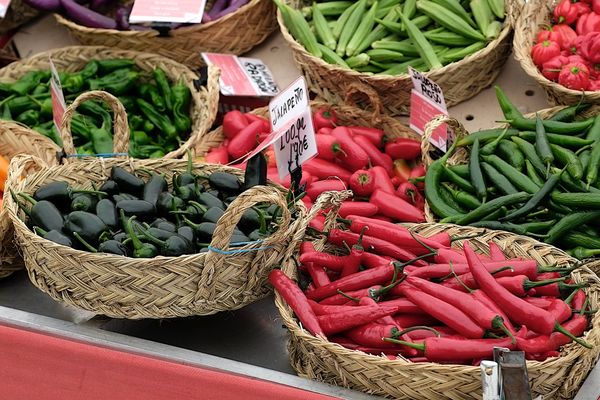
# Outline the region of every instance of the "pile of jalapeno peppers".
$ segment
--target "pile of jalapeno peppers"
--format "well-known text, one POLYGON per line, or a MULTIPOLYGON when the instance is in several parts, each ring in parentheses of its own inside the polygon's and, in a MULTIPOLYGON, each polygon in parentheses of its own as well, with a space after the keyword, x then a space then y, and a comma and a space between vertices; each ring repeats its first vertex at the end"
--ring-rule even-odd
MULTIPOLYGON (((79 72, 59 72, 63 92, 68 103, 84 92, 91 90, 102 90, 117 96, 126 109, 131 133, 129 153, 134 158, 159 158, 179 147, 181 141, 186 139, 191 131, 192 122, 189 113, 191 98, 191 92, 183 81, 170 82, 162 69, 157 68, 147 74, 137 67, 133 59, 114 59, 96 60, 92 59, 79 72)), ((49 71, 30 71, 15 83, 0 83, 0 94, 4 97, 0 102, 0 114, 2 119, 20 122, 43 134, 61 146, 60 136, 53 122, 52 101, 50 91, 50 83, 51 75, 49 71)), ((113 152, 113 132, 111 111, 98 103, 90 100, 80 106, 72 119, 71 128, 74 144, 79 154, 104 154, 113 152)))
POLYGON ((588 327, 588 303, 581 284, 574 284, 567 276, 573 269, 539 265, 535 260, 508 258, 495 242, 489 242, 489 256, 475 253, 467 241, 462 249, 451 247, 452 238, 445 231, 427 238, 416 235, 400 225, 360 216, 349 216, 348 229, 332 229, 325 233, 330 252, 318 252, 309 240, 301 245, 299 260, 299 286, 280 270, 273 270, 268 280, 291 308, 306 331, 351 349, 395 359, 401 356, 412 362, 431 362, 476 365, 483 359, 492 359, 494 346, 500 346, 524 351, 528 359, 541 360, 558 356, 560 347, 574 340, 586 347, 591 346, 580 338, 588 327))
POLYGON ((444 222, 503 230, 530 236, 565 249, 576 258, 586 258, 600 254, 600 181, 597 176, 600 169, 600 114, 588 119, 575 119, 577 114, 590 106, 582 104, 566 108, 548 119, 524 117, 508 99, 501 89, 497 87, 498 102, 510 126, 505 129, 492 129, 476 132, 457 141, 450 151, 431 165, 426 174, 425 183, 426 198, 433 213, 444 222), (468 164, 452 166, 446 164, 454 148, 471 146, 468 164))
MULTIPOLYGON (((171 190, 164 176, 145 170, 137 171, 148 176, 144 180, 120 167, 114 166, 109 177, 97 190, 80 190, 69 186, 66 182, 58 181, 41 186, 32 195, 11 193, 21 208, 28 216, 28 226, 44 238, 63 245, 86 251, 108 253, 137 258, 151 258, 158 255, 175 256, 205 252, 210 244, 217 223, 231 202, 246 188, 237 176, 224 172, 214 172, 207 176, 194 174, 191 167, 184 173, 173 175, 171 190)), ((240 245, 265 238, 275 229, 273 224, 281 213, 277 206, 260 204, 244 212, 231 237, 230 243, 240 245)))

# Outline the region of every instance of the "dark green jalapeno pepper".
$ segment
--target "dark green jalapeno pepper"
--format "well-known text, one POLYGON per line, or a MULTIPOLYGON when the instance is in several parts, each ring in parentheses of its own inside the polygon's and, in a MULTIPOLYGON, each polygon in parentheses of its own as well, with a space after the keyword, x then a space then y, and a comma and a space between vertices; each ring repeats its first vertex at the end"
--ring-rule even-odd
POLYGON ((187 152, 187 161, 186 172, 179 174, 173 174, 173 186, 175 187, 182 186, 190 184, 195 183, 197 178, 193 171, 193 161, 192 156, 190 151, 187 152))
POLYGON ((154 68, 153 75, 160 93, 164 97, 165 105, 168 110, 173 110, 173 105, 171 89, 165 71, 160 68, 154 68))
POLYGON ((188 254, 194 253, 194 248, 193 244, 183 237, 178 235, 179 234, 174 234, 166 239, 165 240, 161 240, 154 237, 146 231, 143 236, 150 241, 158 246, 160 254, 164 256, 171 257, 175 257, 183 255, 188 254))
POLYGON ((264 154, 261 152, 256 155, 252 157, 248 160, 245 172, 244 179, 244 191, 252 187, 259 185, 266 185, 267 181, 267 162, 264 154))
POLYGON ((85 193, 80 193, 73 195, 70 207, 72 211, 82 211, 93 212, 95 211, 98 200, 97 196, 85 193))
POLYGON ((224 210, 218 207, 210 207, 204 214, 202 218, 202 222, 208 222, 217 223, 219 219, 223 216, 224 212, 224 210))
POLYGON ((59 205, 65 203, 70 204, 71 198, 74 194, 83 193, 101 195, 106 195, 107 193, 103 191, 85 190, 71 188, 67 182, 61 181, 52 182, 39 187, 33 194, 33 199, 38 201, 45 200, 59 205))
POLYGON ((112 200, 115 204, 121 201, 130 200, 140 200, 137 197, 127 193, 120 193, 112 196, 112 200))
POLYGON ((99 191, 106 193, 106 194, 111 196, 119 193, 120 191, 118 186, 116 182, 110 179, 103 183, 99 189, 99 191))
POLYGON ((153 244, 149 243, 143 243, 136 234, 133 227, 132 222, 136 217, 134 216, 128 219, 125 216, 123 211, 121 209, 120 215, 122 222, 128 235, 133 247, 133 251, 132 256, 135 258, 152 258, 158 256, 158 249, 153 244))
POLYGON ((129 237, 126 232, 119 232, 113 236, 112 240, 114 240, 120 243, 123 243, 129 237))
POLYGON ((142 200, 122 200, 118 202, 117 201, 116 206, 119 211, 123 210, 126 216, 130 216, 134 215, 141 219, 145 219, 153 217, 156 213, 156 209, 154 205, 146 201, 142 200))
POLYGON ((168 189, 168 185, 166 180, 163 175, 159 175, 153 173, 149 180, 145 183, 143 191, 142 199, 148 202, 156 207, 158 199, 160 194, 168 189))
POLYGON ((208 180, 211 187, 221 192, 224 192, 231 195, 235 195, 241 193, 243 186, 238 177, 232 174, 225 172, 214 172, 209 176, 208 180))
POLYGON ((266 221, 264 213, 260 210, 254 207, 246 210, 242 215, 238 224, 240 228, 244 233, 248 233, 254 231, 255 229, 259 229, 261 233, 266 233, 266 221))
POLYGON ((111 179, 116 182, 121 192, 131 194, 139 198, 143 193, 144 188, 145 184, 143 180, 131 173, 120 167, 113 166, 111 170, 111 179))
POLYGON ((119 242, 115 240, 108 240, 101 243, 98 248, 98 252, 102 253, 106 253, 119 255, 124 256, 128 256, 129 252, 126 246, 119 242))
POLYGON ((97 202, 95 210, 96 214, 105 224, 110 230, 115 230, 119 227, 118 212, 114 202, 108 199, 103 199, 97 202))
POLYGON ((182 226, 177 229, 177 234, 182 237, 183 237, 191 243, 193 244, 195 242, 196 238, 195 234, 192 228, 188 226, 182 226))
POLYGON ((165 240, 174 235, 177 235, 177 233, 164 230, 163 230, 159 228, 149 227, 151 228, 147 228, 144 232, 144 237, 146 233, 157 239, 161 240, 165 240))
POLYGON ((70 238, 59 231, 55 230, 46 231, 34 225, 34 230, 36 234, 46 239, 65 246, 73 247, 72 241, 70 238))
POLYGON ((171 232, 176 232, 177 230, 177 226, 173 223, 164 218, 157 218, 157 219, 153 221, 150 225, 152 227, 157 228, 171 232))
POLYGON ((64 226, 66 231, 72 234, 78 233, 87 243, 94 244, 98 242, 100 235, 107 231, 107 227, 101 219, 96 215, 89 212, 81 211, 73 211, 66 216, 64 226))
POLYGON ((223 209, 224 211, 226 207, 224 203, 217 197, 210 193, 206 192, 199 194, 198 199, 198 203, 199 203, 209 208, 212 207, 217 207, 223 209))
POLYGON ((139 73, 128 69, 117 69, 109 74, 97 79, 91 79, 88 81, 91 90, 104 90, 117 96, 126 94, 134 88, 139 77, 139 73))
POLYGON ((183 210, 172 210, 170 213, 174 215, 178 215, 181 214, 187 216, 190 220, 194 221, 198 221, 202 219, 205 212, 206 212, 207 208, 198 203, 194 201, 189 201, 188 206, 183 210))
POLYGON ((171 121, 168 116, 160 113, 149 103, 142 99, 138 98, 136 100, 139 108, 146 118, 155 126, 160 129, 167 139, 174 139, 178 138, 177 130, 171 121))
POLYGON ((249 237, 250 241, 255 241, 263 239, 264 236, 266 236, 262 233, 261 233, 259 229, 256 229, 248 234, 248 239, 249 237))
POLYGON ((157 210, 159 215, 163 217, 168 217, 173 209, 174 208, 178 210, 184 207, 185 204, 183 200, 169 192, 162 192, 159 196, 157 203, 157 210))
MULTIPOLYGON (((185 223, 193 229, 196 234, 198 240, 203 243, 209 243, 211 240, 217 225, 216 223, 207 222, 203 222, 199 224, 193 222, 184 216, 183 219, 185 223)), ((246 236, 242 232, 237 229, 233 229, 233 235, 246 236)))

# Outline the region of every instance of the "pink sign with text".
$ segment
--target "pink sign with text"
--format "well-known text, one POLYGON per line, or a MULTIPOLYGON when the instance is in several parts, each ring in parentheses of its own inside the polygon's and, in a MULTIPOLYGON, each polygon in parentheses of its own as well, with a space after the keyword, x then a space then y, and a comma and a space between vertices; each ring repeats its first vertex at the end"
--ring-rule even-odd
POLYGON ((199 23, 201 22, 206 2, 206 0, 172 0, 168 1, 160 0, 135 0, 133 8, 129 18, 130 23, 151 22, 166 22, 189 23, 199 23))
POLYGON ((11 2, 11 0, 0 0, 0 18, 4 18, 7 12, 11 2))

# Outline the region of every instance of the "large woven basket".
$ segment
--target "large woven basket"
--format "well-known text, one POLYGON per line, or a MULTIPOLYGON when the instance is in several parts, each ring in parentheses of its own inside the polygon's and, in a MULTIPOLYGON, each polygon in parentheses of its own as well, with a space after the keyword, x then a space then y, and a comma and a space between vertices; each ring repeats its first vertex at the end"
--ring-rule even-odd
MULTIPOLYGON (((213 314, 222 311, 238 309, 269 294, 270 290, 266 279, 270 270, 291 255, 303 233, 300 229, 307 210, 300 201, 295 204, 294 216, 288 209, 285 192, 278 186, 270 185, 250 188, 233 201, 219 221, 211 242, 211 251, 204 253, 174 257, 161 256, 149 259, 139 259, 107 254, 84 252, 54 243, 34 234, 25 224, 25 216, 9 195, 6 206, 16 231, 17 242, 24 258, 29 277, 34 285, 58 301, 110 317, 134 319, 145 318, 163 318, 213 314), (279 229, 261 243, 249 244, 231 251, 229 244, 233 230, 245 210, 261 202, 277 204, 282 210, 282 218, 279 222, 279 229)), ((54 181, 66 181, 74 187, 90 188, 108 178, 112 166, 119 166, 129 170, 141 168, 164 174, 169 183, 174 173, 186 171, 186 160, 137 160, 126 158, 99 159, 89 158, 71 161, 66 164, 42 169, 19 181, 13 177, 35 161, 32 156, 15 159, 11 166, 11 180, 9 184, 15 192, 33 193, 39 186, 54 181)), ((111 103, 115 116, 115 153, 126 151, 128 142, 127 118, 122 107, 113 97, 111 103)), ((68 144, 70 119, 77 105, 89 98, 110 99, 111 95, 101 92, 89 92, 77 98, 66 111, 63 122, 63 138, 68 144)), ((194 170, 204 175, 223 170, 243 177, 243 171, 218 165, 194 164, 194 170)))
POLYGON ((40 14, 39 11, 27 5, 22 0, 12 0, 4 18, 0 19, 0 35, 18 27, 23 24, 28 22, 40 14))
POLYGON ((531 49, 535 43, 537 34, 543 24, 550 24, 554 2, 546 0, 531 0, 526 2, 522 12, 515 25, 514 46, 514 58, 519 61, 523 70, 539 84, 545 92, 548 101, 553 105, 577 104, 581 101, 591 103, 600 103, 600 91, 580 91, 569 89, 544 77, 535 65, 531 56, 531 49))
MULTIPOLYGON (((276 305, 290 334, 288 348, 292 366, 300 376, 389 398, 417 400, 462 399, 481 399, 482 393, 479 367, 459 365, 445 365, 434 363, 412 363, 401 359, 393 360, 348 349, 319 337, 318 338, 301 328, 291 309, 276 292, 276 305)), ((528 374, 533 396, 543 395, 544 399, 571 399, 596 362, 600 352, 600 312, 592 316, 592 324, 584 338, 595 347, 590 350, 573 343, 562 348, 560 357, 549 359, 543 362, 527 361, 528 374)), ((483 235, 471 240, 471 244, 480 251, 485 251, 488 241, 493 240, 510 256, 531 258, 543 264, 571 265, 577 261, 554 247, 540 243, 532 239, 503 232, 486 231, 483 235)), ((454 236, 464 236, 482 233, 482 229, 436 224, 406 224, 412 231, 426 237, 445 231, 454 236)), ((573 279, 578 282, 589 281, 591 286, 586 289, 592 308, 596 309, 600 304, 600 279, 585 266, 573 273, 573 279)), ((325 203, 315 204, 309 215, 319 211, 319 207, 336 206, 344 197, 343 192, 330 192, 320 198, 325 203)), ((297 279, 296 266, 293 262, 287 262, 281 269, 293 279, 297 279)), ((324 249, 325 243, 320 240, 313 243, 318 250, 324 249)), ((460 245, 456 241, 453 246, 460 245)))
MULTIPOLYGON (((310 102, 311 108, 314 111, 324 108, 328 109, 334 112, 338 119, 339 124, 344 125, 357 125, 378 128, 382 130, 391 138, 400 137, 420 140, 420 136, 415 132, 397 120, 388 116, 383 113, 383 107, 379 99, 374 90, 360 83, 356 82, 348 86, 348 91, 346 94, 346 105, 326 102, 319 99, 310 102), (366 111, 358 107, 355 101, 359 99, 368 102, 373 111, 366 111)), ((212 148, 219 146, 226 139, 220 126, 203 136, 195 148, 195 154, 198 156, 203 156, 212 148)), ((268 107, 264 107, 253 110, 252 113, 269 118, 269 112, 268 107)))
MULTIPOLYGON (((37 157, 42 165, 53 165, 57 164, 57 153, 60 149, 57 145, 47 138, 40 134, 31 130, 24 126, 16 123, 5 121, 0 121, 0 154, 10 159, 21 154, 29 154, 37 157)), ((0 279, 10 275, 15 271, 23 268, 22 260, 14 244, 14 232, 12 224, 9 218, 7 209, 4 206, 0 211, 0 279)), ((19 175, 12 179, 21 179, 27 174, 35 170, 35 166, 22 171, 19 175)))
POLYGON ((194 83, 198 78, 197 74, 187 67, 179 63, 160 55, 126 50, 122 50, 99 46, 71 46, 40 53, 27 59, 13 63, 4 68, 0 69, 0 81, 5 82, 16 81, 27 72, 37 70, 49 70, 49 57, 52 59, 58 71, 73 72, 79 71, 91 59, 129 58, 134 60, 139 68, 144 71, 151 71, 155 68, 160 67, 165 71, 170 80, 175 82, 182 77, 192 93, 192 99, 190 109, 190 116, 192 120, 191 136, 176 150, 166 154, 164 158, 180 158, 209 130, 216 117, 219 95, 219 69, 212 67, 208 67, 208 77, 206 85, 196 88, 194 83))
MULTIPOLYGON (((133 30, 125 31, 91 28, 77 24, 57 14, 55 16, 57 21, 68 29, 71 33, 80 43, 88 45, 101 45, 132 50, 153 52, 191 66, 198 66, 202 64, 200 52, 230 53, 238 55, 248 51, 266 39, 268 35, 274 31, 276 27, 274 6, 272 0, 252 0, 237 11, 212 22, 199 24, 178 28, 170 31, 167 37, 161 37, 158 31, 154 30, 139 31, 133 30)), ((131 3, 131 1, 121 1, 118 3, 131 3)))
MULTIPOLYGON (((372 75, 355 71, 328 63, 310 54, 290 34, 284 23, 280 12, 278 12, 278 22, 283 36, 292 49, 294 59, 298 67, 306 78, 309 89, 332 104, 340 104, 344 99, 349 86, 355 82, 360 82, 372 87, 381 99, 387 113, 393 116, 409 114, 410 95, 413 84, 408 74, 395 76, 383 75, 372 75)), ((518 14, 520 2, 516 0, 506 0, 507 16, 505 25, 498 38, 491 42, 483 49, 457 62, 449 64, 437 70, 425 74, 442 88, 447 106, 455 105, 472 97, 490 85, 497 77, 511 50, 513 18, 518 14)), ((289 4, 296 7, 306 4, 299 0, 285 0, 289 4)))

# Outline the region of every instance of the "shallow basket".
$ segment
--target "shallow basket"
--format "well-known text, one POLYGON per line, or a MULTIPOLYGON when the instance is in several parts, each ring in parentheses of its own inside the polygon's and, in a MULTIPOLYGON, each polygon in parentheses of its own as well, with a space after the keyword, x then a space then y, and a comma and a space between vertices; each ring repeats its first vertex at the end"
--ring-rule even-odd
POLYGON ((27 5, 22 0, 12 0, 4 18, 0 19, 0 34, 3 34, 28 22, 39 15, 41 12, 27 5))
MULTIPOLYGON (((332 64, 312 55, 292 37, 285 25, 280 12, 278 10, 278 23, 284 38, 291 48, 296 64, 306 78, 309 89, 332 104, 340 104, 344 99, 349 85, 359 82, 372 87, 376 92, 385 108, 385 112, 393 116, 408 114, 409 110, 411 89, 413 88, 412 80, 408 74, 394 76, 388 75, 375 75, 358 72, 332 64)), ((506 0, 507 17, 505 25, 498 38, 491 42, 483 49, 459 61, 425 74, 442 88, 447 106, 453 106, 474 96, 492 84, 500 72, 511 50, 513 17, 518 14, 517 10, 520 6, 517 0, 506 0)), ((299 0, 285 0, 290 5, 296 7, 306 4, 299 0)))
POLYGON ((210 128, 216 117, 219 95, 219 70, 214 67, 208 67, 208 77, 205 85, 196 87, 195 83, 199 76, 186 66, 162 56, 155 54, 116 49, 100 46, 71 46, 44 52, 18 62, 13 63, 4 68, 0 69, 0 81, 5 82, 16 81, 29 71, 42 70, 49 70, 49 56, 52 60, 58 71, 73 72, 81 70, 90 59, 98 59, 129 58, 135 61, 137 67, 144 71, 150 71, 158 67, 162 68, 172 82, 176 82, 182 77, 192 93, 189 115, 192 121, 192 126, 189 138, 176 150, 166 154, 164 158, 179 158, 185 155, 187 149, 193 148, 195 144, 210 128))
POLYGON ((523 70, 539 84, 545 92, 548 102, 553 105, 567 105, 578 104, 579 102, 600 103, 600 91, 580 91, 569 89, 544 77, 537 67, 533 62, 531 55, 531 50, 536 40, 537 35, 543 24, 550 24, 554 2, 546 0, 531 0, 526 2, 521 15, 517 20, 515 25, 514 46, 514 56, 519 62, 523 70))
MULTIPOLYGON (((300 326, 291 309, 277 292, 275 303, 290 334, 288 349, 292 366, 300 376, 389 398, 418 400, 459 399, 482 399, 480 367, 431 363, 411 363, 400 358, 395 360, 347 349, 337 344, 312 335, 300 326)), ((595 364, 600 352, 600 312, 592 316, 591 327, 583 338, 595 347, 591 350, 574 343, 564 346, 559 357, 540 362, 527 361, 528 375, 533 397, 543 395, 545 399, 571 399, 595 364)), ((567 267, 577 261, 564 252, 529 238, 504 232, 492 231, 453 225, 431 224, 405 224, 410 230, 423 236, 428 237, 443 231, 453 236, 470 236, 476 233, 484 233, 469 242, 480 252, 487 248, 487 242, 493 240, 511 257, 525 257, 534 259, 541 264, 556 264, 567 267)), ((592 308, 596 309, 600 304, 600 279, 585 266, 571 274, 576 282, 589 281, 591 286, 586 291, 592 308)), ((309 218, 322 208, 336 207, 344 197, 343 192, 329 192, 321 197, 309 214, 309 218)), ((283 265, 282 270, 293 279, 297 279, 296 265, 290 261, 283 265)), ((314 243, 317 250, 323 250, 326 246, 321 240, 314 243)), ((454 248, 463 242, 454 242, 454 248)))
MULTIPOLYGON (((341 105, 317 99, 310 102, 311 108, 313 112, 323 108, 333 111, 337 117, 338 121, 340 125, 357 125, 377 128, 383 130, 387 136, 394 138, 399 137, 420 140, 421 136, 402 123, 395 119, 383 114, 383 107, 377 95, 371 88, 359 83, 355 83, 348 86, 348 91, 346 94, 346 105, 341 105), (359 99, 363 99, 371 105, 373 112, 366 111, 358 107, 355 101, 359 99)), ((220 146, 225 139, 221 125, 215 129, 203 136, 195 148, 195 154, 198 156, 203 156, 212 148, 220 146)), ((262 107, 251 112, 269 119, 269 111, 268 107, 262 107)))
MULTIPOLYGON (((29 154, 37 157, 42 165, 53 165, 57 164, 57 153, 61 150, 54 142, 40 134, 20 124, 7 121, 0 121, 0 155, 11 159, 16 156, 22 154, 29 154)), ((14 244, 14 232, 12 224, 9 218, 7 208, 3 206, 0 211, 0 279, 10 275, 15 271, 23 268, 23 262, 14 244)), ((23 178, 26 174, 30 173, 37 168, 33 166, 22 171, 19 175, 17 179, 23 178)))
MULTIPOLYGON (((11 198, 7 197, 6 208, 15 227, 17 242, 23 255, 28 274, 33 284, 56 300, 73 306, 115 318, 164 318, 214 314, 221 311, 238 309, 270 294, 267 277, 270 270, 291 255, 303 233, 301 226, 306 211, 301 201, 296 202, 293 216, 288 209, 285 190, 278 186, 269 184, 248 189, 232 202, 218 222, 208 252, 190 255, 140 259, 108 254, 85 252, 51 242, 33 233, 25 224, 25 215, 11 198), (260 202, 274 203, 283 209, 278 231, 258 243, 252 243, 236 249, 229 249, 230 237, 244 211, 260 202)), ((9 184, 16 193, 23 192, 31 194, 43 184, 55 181, 65 181, 74 187, 89 189, 107 179, 113 166, 119 166, 131 171, 140 168, 163 174, 170 183, 173 174, 186 171, 186 160, 136 160, 128 158, 99 159, 89 157, 81 160, 72 160, 63 165, 45 168, 28 175, 24 180, 11 179, 9 184)), ((78 104, 92 98, 109 101, 115 115, 115 153, 126 152, 129 134, 125 111, 112 96, 103 92, 89 92, 78 97, 65 113, 62 132, 69 131, 70 119, 78 104)), ((203 174, 224 171, 243 177, 243 171, 223 166, 206 164, 194 164, 194 170, 203 174)), ((11 177, 15 175, 37 161, 32 157, 21 157, 11 163, 11 177)), ((69 136, 63 133, 63 139, 68 142, 69 136)))
MULTIPOLYGON (((55 14, 56 21, 66 27, 79 42, 86 45, 101 45, 132 50, 155 52, 163 56, 191 66, 198 66, 203 63, 199 52, 229 53, 238 55, 248 51, 266 39, 266 37, 276 29, 275 8, 272 0, 252 0, 237 11, 212 22, 193 25, 170 30, 167 37, 161 37, 157 30, 135 30, 125 31, 85 27, 67 19, 61 15, 55 14)), ((120 1, 119 3, 131 3, 131 1, 120 1)))

